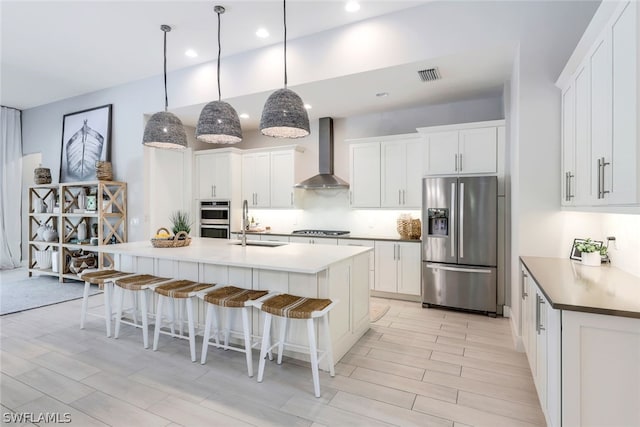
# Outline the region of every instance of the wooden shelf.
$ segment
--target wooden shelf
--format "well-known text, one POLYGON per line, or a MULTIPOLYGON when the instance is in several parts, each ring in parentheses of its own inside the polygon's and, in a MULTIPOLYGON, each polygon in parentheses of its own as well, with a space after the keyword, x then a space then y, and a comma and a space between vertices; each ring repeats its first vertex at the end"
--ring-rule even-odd
POLYGON ((36 240, 30 240, 29 239, 28 244, 34 244, 45 246, 60 247, 60 245, 61 245, 59 241, 52 241, 52 242, 36 240))
POLYGON ((51 268, 47 269, 31 268, 29 270, 30 273, 35 273, 43 275, 54 276, 60 276, 60 272, 54 272, 51 268))

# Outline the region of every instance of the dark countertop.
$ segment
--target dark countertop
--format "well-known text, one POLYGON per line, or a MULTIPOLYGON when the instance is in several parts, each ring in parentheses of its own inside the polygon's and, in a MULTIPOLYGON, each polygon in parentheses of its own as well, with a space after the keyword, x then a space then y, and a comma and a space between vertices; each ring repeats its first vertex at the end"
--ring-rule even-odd
POLYGON ((635 318, 640 318, 640 277, 635 276, 607 264, 597 267, 584 266, 579 262, 568 259, 522 256, 520 259, 551 305, 555 309, 610 315, 635 318))
MULTIPOLYGON (((387 236, 379 236, 371 235, 367 236, 351 234, 347 236, 319 236, 301 235, 289 233, 277 232, 261 232, 247 231, 246 234, 249 235, 269 235, 280 236, 297 237, 320 238, 352 239, 357 240, 380 240, 387 241, 410 242, 419 243, 422 241, 419 239, 401 239, 398 235, 397 237, 387 236)), ((230 232, 233 233, 241 234, 241 231, 236 230, 230 232)))

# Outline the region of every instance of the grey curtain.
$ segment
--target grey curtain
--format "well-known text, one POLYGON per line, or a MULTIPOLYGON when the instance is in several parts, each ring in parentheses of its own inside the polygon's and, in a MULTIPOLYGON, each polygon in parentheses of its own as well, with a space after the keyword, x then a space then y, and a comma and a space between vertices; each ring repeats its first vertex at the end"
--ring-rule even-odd
POLYGON ((1 166, 0 173, 0 269, 9 269, 19 267, 21 259, 21 224, 22 159, 21 111, 2 106, 0 113, 0 162, 1 166))

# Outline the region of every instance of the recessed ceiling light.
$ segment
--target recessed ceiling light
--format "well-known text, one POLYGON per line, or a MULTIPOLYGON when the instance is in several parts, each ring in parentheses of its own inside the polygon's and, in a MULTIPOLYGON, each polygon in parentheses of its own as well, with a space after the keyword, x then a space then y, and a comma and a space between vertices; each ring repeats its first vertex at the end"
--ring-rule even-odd
POLYGON ((269 37, 269 32, 264 28, 259 28, 255 33, 257 37, 261 38, 265 38, 269 37))
POLYGON ((359 2, 355 1, 348 1, 345 6, 345 10, 348 12, 355 12, 359 10, 360 9, 360 5, 359 2))
POLYGON ((194 58, 198 56, 198 53, 193 49, 189 49, 185 51, 185 54, 187 57, 194 58))
POLYGON ((250 117, 249 114, 245 113, 243 113, 238 116, 243 119, 248 119, 250 117))
POLYGON ((312 106, 309 104, 304 104, 304 108, 308 110, 308 109, 312 109, 312 106))
POLYGON ((376 97, 382 98, 385 97, 389 96, 389 93, 387 92, 378 92, 380 93, 376 93, 376 97))

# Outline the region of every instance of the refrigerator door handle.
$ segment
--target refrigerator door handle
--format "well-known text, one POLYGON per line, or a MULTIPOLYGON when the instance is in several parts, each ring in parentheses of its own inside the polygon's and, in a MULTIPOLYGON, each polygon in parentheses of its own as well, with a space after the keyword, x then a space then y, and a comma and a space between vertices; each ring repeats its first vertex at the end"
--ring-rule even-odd
POLYGON ((460 199, 459 204, 460 214, 458 235, 459 239, 459 257, 464 259, 464 183, 460 183, 460 199))
POLYGON ((427 263, 426 266, 428 268, 435 269, 439 269, 447 271, 459 272, 472 273, 476 273, 489 274, 493 271, 491 269, 473 268, 454 267, 450 266, 446 266, 441 264, 427 263))
POLYGON ((451 249, 451 257, 455 257, 455 253, 456 231, 455 227, 456 219, 455 209, 456 191, 456 183, 452 181, 451 186, 451 205, 450 212, 451 222, 450 220, 451 228, 451 235, 450 239, 451 249))

